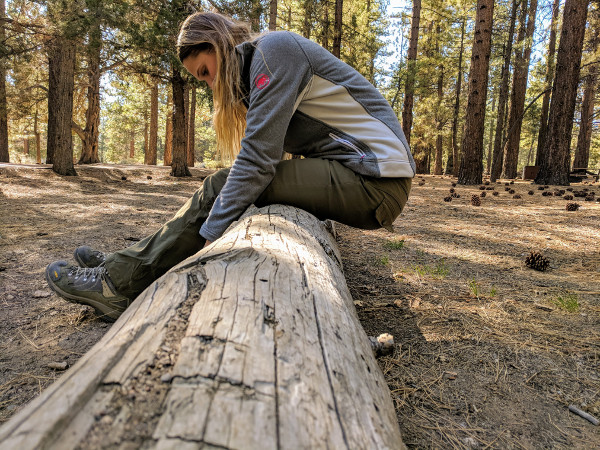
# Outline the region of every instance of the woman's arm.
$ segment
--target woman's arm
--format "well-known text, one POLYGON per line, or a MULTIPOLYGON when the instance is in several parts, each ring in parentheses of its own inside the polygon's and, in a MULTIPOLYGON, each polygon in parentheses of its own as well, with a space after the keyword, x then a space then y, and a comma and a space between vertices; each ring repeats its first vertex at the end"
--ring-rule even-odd
POLYGON ((247 207, 255 201, 272 180, 276 165, 282 160, 284 139, 292 116, 296 107, 296 100, 309 81, 311 72, 308 60, 290 32, 276 32, 267 35, 261 39, 253 52, 250 71, 250 89, 246 131, 241 144, 241 150, 232 167, 227 180, 200 232, 205 239, 213 241, 219 238, 228 226, 240 216, 247 207))

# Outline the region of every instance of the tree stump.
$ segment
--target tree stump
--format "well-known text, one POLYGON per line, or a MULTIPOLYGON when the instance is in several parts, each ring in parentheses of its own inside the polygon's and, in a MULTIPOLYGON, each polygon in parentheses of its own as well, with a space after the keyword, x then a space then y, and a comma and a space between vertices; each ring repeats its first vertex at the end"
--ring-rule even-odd
POLYGON ((222 238, 172 269, 143 292, 100 341, 53 385, 0 429, 0 449, 83 448, 226 449, 404 449, 388 387, 372 353, 371 344, 361 326, 343 276, 340 258, 334 239, 315 217, 297 208, 276 205, 248 211, 222 238))

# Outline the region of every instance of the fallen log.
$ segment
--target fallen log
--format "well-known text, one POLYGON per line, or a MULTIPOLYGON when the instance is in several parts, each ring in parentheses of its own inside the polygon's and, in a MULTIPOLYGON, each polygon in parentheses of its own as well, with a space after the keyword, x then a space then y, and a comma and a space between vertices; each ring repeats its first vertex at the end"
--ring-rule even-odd
POLYGON ((0 449, 140 448, 173 449, 227 448, 232 449, 404 449, 388 387, 373 355, 371 345, 358 320, 343 274, 335 241, 321 221, 300 209, 277 205, 250 211, 232 226, 222 238, 165 274, 138 297, 105 336, 52 386, 0 428, 0 449))

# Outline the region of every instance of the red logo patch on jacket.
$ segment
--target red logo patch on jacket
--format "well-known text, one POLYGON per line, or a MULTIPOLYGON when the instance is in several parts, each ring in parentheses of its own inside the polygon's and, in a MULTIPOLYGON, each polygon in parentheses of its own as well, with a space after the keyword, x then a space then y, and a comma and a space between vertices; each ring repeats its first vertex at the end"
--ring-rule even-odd
POLYGON ((270 78, 265 74, 260 74, 255 78, 254 82, 257 88, 261 90, 268 86, 270 82, 270 78))

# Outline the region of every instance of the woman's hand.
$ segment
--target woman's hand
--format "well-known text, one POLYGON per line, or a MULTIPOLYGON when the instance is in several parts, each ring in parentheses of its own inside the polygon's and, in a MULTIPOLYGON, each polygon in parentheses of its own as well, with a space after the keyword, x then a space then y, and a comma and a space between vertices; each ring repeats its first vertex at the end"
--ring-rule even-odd
POLYGON ((203 248, 205 248, 211 244, 213 242, 206 240, 205 244, 203 248))

